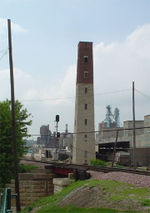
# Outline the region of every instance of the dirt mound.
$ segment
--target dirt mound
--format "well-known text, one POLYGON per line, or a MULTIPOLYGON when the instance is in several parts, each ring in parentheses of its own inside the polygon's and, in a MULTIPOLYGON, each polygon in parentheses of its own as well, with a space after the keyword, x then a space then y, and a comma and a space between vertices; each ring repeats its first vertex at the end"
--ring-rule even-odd
POLYGON ((144 210, 144 207, 143 207, 135 200, 130 197, 127 199, 119 201, 117 201, 110 199, 111 195, 110 193, 105 191, 100 185, 96 185, 98 186, 91 187, 87 186, 78 188, 79 189, 74 190, 65 197, 65 198, 57 205, 61 207, 68 206, 72 206, 86 208, 108 208, 112 208, 122 210, 127 210, 131 209, 140 210, 144 210))

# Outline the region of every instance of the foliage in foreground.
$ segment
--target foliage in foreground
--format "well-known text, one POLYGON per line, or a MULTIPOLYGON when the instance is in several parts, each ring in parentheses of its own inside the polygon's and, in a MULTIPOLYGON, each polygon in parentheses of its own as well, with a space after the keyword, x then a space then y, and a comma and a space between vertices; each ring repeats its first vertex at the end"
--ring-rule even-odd
MULTIPOLYGON (((8 183, 13 176, 14 162, 13 146, 12 133, 12 124, 11 107, 11 103, 9 100, 5 100, 7 101, 0 102, 0 175, 0 187, 4 187, 6 183, 8 183)), ((26 150, 25 143, 25 142, 24 138, 27 137, 27 127, 31 125, 31 120, 29 120, 30 115, 27 111, 27 109, 24 109, 22 104, 18 101, 16 101, 15 104, 16 124, 16 133, 17 137, 16 141, 17 145, 17 151, 18 159, 19 161, 26 150)))
POLYGON ((19 164, 18 168, 18 172, 21 173, 27 173, 32 171, 33 170, 38 168, 38 167, 33 165, 29 165, 19 164))
POLYGON ((31 211, 34 208, 37 208, 36 213, 60 212, 65 212, 63 213, 70 212, 88 212, 95 213, 99 212, 103 213, 110 212, 142 212, 144 211, 126 210, 119 210, 100 208, 87 208, 89 209, 75 207, 73 206, 67 206, 63 208, 58 207, 58 203, 67 195, 72 191, 78 188, 83 187, 87 187, 87 186, 91 188, 100 185, 104 194, 103 198, 101 199, 107 199, 108 202, 116 203, 118 208, 118 204, 124 200, 127 201, 129 200, 134 202, 135 201, 140 204, 141 207, 145 206, 150 207, 150 198, 149 200, 150 189, 144 188, 136 188, 135 186, 117 181, 111 180, 86 180, 82 181, 78 181, 73 183, 62 191, 61 192, 48 197, 43 198, 31 206, 28 207, 22 211, 22 213, 26 213, 31 211), (107 193, 107 197, 105 197, 106 195, 107 193))
POLYGON ((90 163, 92 166, 108 166, 108 163, 102 160, 98 159, 94 160, 91 160, 90 163))

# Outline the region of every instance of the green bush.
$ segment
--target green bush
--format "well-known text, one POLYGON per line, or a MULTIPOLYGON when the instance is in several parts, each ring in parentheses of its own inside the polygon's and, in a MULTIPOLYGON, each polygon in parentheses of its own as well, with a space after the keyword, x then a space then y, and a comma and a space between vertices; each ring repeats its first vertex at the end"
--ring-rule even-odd
POLYGON ((32 165, 29 165, 19 164, 18 169, 19 173, 26 173, 30 172, 35 169, 37 169, 37 167, 32 165))
MULTIPOLYGON (((4 188, 6 184, 10 182, 10 181, 14 176, 14 166, 15 168, 14 161, 14 143, 12 135, 12 120, 11 101, 7 100, 5 101, 0 101, 0 187, 4 188)), ((26 146, 26 142, 25 138, 29 137, 28 136, 28 128, 31 124, 32 122, 30 119, 30 115, 27 110, 20 102, 16 100, 15 103, 15 113, 16 133, 16 142, 18 162, 19 162, 24 154, 27 150, 26 146)))
POLYGON ((91 165, 96 166, 96 165, 103 166, 107 166, 108 164, 108 163, 102 160, 98 159, 94 160, 91 160, 90 163, 91 165))
POLYGON ((150 206, 150 199, 143 199, 141 202, 142 205, 145 206, 150 206))

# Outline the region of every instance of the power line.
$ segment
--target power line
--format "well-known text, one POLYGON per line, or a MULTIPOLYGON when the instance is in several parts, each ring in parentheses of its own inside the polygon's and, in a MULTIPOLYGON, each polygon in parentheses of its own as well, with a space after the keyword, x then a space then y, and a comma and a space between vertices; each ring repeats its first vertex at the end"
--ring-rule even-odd
POLYGON ((68 97, 64 98, 52 98, 38 99, 28 99, 20 100, 23 102, 41 102, 55 100, 62 100, 69 99, 73 99, 76 97, 68 97))
MULTIPOLYGON (((120 127, 122 128, 115 128, 111 129, 107 128, 109 129, 104 129, 100 131, 101 130, 93 131, 87 131, 79 132, 67 133, 68 134, 74 135, 79 134, 91 134, 95 133, 108 132, 114 132, 118 131, 121 132, 119 131, 129 130, 133 130, 133 128, 126 128, 120 127)), ((26 136, 24 136, 24 138, 26 137, 30 137, 35 136, 33 137, 42 136, 52 136, 50 135, 46 135, 48 134, 40 135, 39 133, 37 134, 29 134, 26 136)), ((134 128, 138 130, 141 129, 150 129, 150 126, 146 126, 148 127, 136 127, 134 128)), ((6 140, 6 138, 10 138, 13 136, 6 136, 8 137, 4 137, 6 140)), ((66 133, 60 133, 60 135, 65 135, 66 133)), ((0 139, 4 139, 2 138, 0 138, 0 139)))
MULTIPOLYGON (((25 102, 35 102, 33 101, 38 102, 50 101, 55 100, 64 100, 71 99, 75 99, 75 96, 70 96, 72 97, 57 98, 52 98, 38 99, 24 99, 20 101, 25 102)), ((123 89, 125 90, 121 90, 106 92, 100 93, 96 93, 95 96, 100 95, 106 95, 120 93, 130 91, 130 89, 123 89)), ((85 96, 89 97, 92 95, 87 95, 85 96)), ((83 96, 78 96, 81 97, 85 97, 83 96)))
MULTIPOLYGON (((108 132, 114 132, 118 131, 121 132, 119 131, 129 130, 133 130, 133 128, 126 128, 120 127, 122 128, 114 128, 110 130, 108 127, 108 129, 104 129, 100 131, 101 130, 93 131, 85 131, 81 132, 67 133, 69 134, 75 135, 78 134, 91 134, 95 133, 108 132)), ((32 136, 52 136, 50 135, 45 135, 35 134, 32 134, 28 135, 29 137, 32 136)), ((146 126, 148 127, 135 127, 135 129, 139 130, 140 129, 144 129, 148 128, 149 130, 150 126, 146 126)), ((60 135, 65 135, 66 133, 60 133, 60 135)))
POLYGON ((129 89, 124 89, 120 90, 112 91, 101 93, 94 94, 97 95, 101 95, 114 94, 118 93, 127 92, 131 90, 129 89))
POLYGON ((5 50, 5 52, 1 55, 0 60, 1 61, 4 56, 8 53, 8 50, 9 49, 5 50))
POLYGON ((144 97, 149 99, 150 101, 150 96, 147 95, 140 91, 136 89, 135 89, 137 93, 138 93, 144 97))
POLYGON ((5 51, 6 51, 6 47, 5 49, 1 49, 0 52, 1 53, 5 51))

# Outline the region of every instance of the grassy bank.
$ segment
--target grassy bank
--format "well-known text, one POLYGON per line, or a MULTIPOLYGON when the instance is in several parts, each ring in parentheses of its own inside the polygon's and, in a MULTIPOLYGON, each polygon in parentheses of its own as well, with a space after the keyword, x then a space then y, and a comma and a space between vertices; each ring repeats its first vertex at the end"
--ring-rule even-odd
MULTIPOLYGON (((65 212, 63 213, 70 212, 89 212, 93 213, 98 212, 104 213, 119 212, 148 212, 147 208, 150 207, 150 189, 144 188, 138 188, 132 185, 126 183, 122 183, 117 181, 107 180, 86 180, 84 181, 78 181, 71 184, 70 186, 66 187, 63 191, 52 196, 47 197, 40 200, 33 205, 29 207, 22 211, 22 213, 26 213, 32 211, 30 210, 35 209, 35 212, 41 213, 56 212, 65 212), (95 190, 97 194, 96 199, 99 196, 100 205, 96 206, 102 208, 97 208, 90 206, 92 208, 86 208, 86 206, 83 206, 84 208, 77 204, 77 200, 78 199, 80 205, 80 197, 83 201, 83 194, 82 194, 84 190, 88 190, 84 192, 93 194, 95 190), (74 203, 72 198, 69 202, 69 196, 74 192, 73 198, 76 198, 77 194, 79 198, 75 199, 76 203, 74 203), (66 200, 68 204, 64 206, 62 201, 66 200)), ((88 194, 85 194, 85 200, 88 196, 88 194)), ((88 199, 87 202, 88 204, 88 199)))

